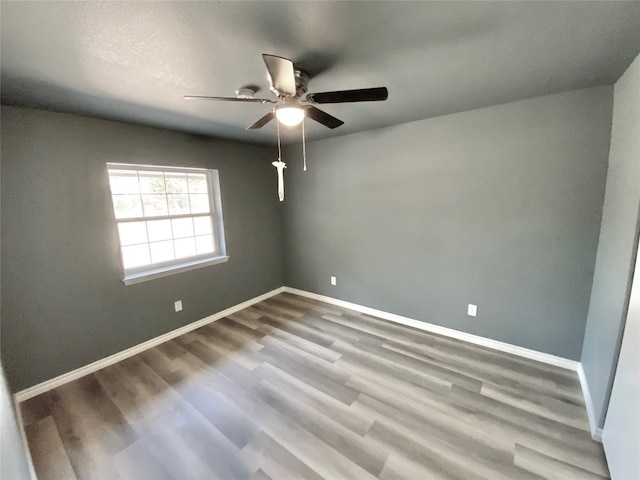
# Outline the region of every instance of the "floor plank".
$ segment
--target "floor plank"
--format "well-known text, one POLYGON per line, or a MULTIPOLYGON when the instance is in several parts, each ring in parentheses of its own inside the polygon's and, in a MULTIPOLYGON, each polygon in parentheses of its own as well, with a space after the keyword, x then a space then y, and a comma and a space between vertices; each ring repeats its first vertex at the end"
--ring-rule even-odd
POLYGON ((38 449, 32 449, 32 460, 34 464, 36 473, 40 480, 54 480, 71 479, 76 478, 72 467, 55 424, 51 416, 47 416, 32 423, 26 426, 25 430, 28 441, 31 445, 39 445, 38 449))

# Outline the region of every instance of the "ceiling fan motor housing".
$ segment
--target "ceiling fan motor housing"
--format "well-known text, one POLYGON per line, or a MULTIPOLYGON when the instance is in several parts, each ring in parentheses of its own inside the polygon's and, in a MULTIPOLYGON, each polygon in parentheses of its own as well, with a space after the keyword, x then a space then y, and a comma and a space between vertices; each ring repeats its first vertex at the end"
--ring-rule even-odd
POLYGON ((294 71, 295 75, 296 89, 296 96, 300 97, 306 93, 308 89, 308 83, 310 79, 309 74, 305 71, 301 69, 295 68, 294 71))
MULTIPOLYGON (((295 97, 300 97, 306 93, 308 89, 308 84, 310 77, 307 72, 303 70, 298 68, 294 68, 295 82, 296 89, 296 93, 295 97)), ((274 86, 271 86, 270 89, 274 94, 281 98, 284 97, 289 97, 290 95, 281 92, 274 86)), ((269 83, 273 85, 274 82, 270 81, 269 83)))

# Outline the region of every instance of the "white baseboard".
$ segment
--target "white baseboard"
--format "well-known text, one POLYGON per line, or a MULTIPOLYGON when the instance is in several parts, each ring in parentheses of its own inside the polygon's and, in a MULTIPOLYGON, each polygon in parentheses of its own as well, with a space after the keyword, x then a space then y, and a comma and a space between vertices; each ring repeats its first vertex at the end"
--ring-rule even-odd
POLYGON ((603 429, 598 427, 592 430, 592 439, 597 442, 602 443, 603 441, 602 437, 603 429))
POLYGON ((396 323, 460 340, 485 347, 519 356, 573 371, 578 371, 579 362, 545 353, 467 333, 394 314, 330 297, 290 287, 284 287, 284 291, 290 293, 324 302, 381 318, 396 323))
POLYGON ((593 440, 602 443, 602 428, 597 427, 597 422, 593 403, 587 379, 582 364, 580 364, 577 371, 585 403, 588 419, 593 440))
POLYGON ((440 326, 322 295, 289 287, 283 286, 204 318, 97 361, 18 392, 13 396, 16 404, 86 375, 123 360, 162 343, 267 299, 280 293, 286 292, 313 299, 374 316, 399 324, 453 338, 474 344, 578 372, 583 391, 593 438, 598 439, 601 434, 601 430, 594 427, 593 407, 582 368, 579 362, 479 336, 440 326))
POLYGON ((280 287, 271 291, 243 302, 184 326, 102 359, 28 388, 14 394, 14 399, 17 404, 40 394, 116 363, 183 334, 225 317, 283 292, 285 287, 280 287))

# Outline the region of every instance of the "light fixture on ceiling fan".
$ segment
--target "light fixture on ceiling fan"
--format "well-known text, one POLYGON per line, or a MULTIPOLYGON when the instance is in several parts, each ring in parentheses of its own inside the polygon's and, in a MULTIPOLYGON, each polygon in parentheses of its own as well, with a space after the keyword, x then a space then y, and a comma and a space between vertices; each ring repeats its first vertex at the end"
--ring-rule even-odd
POLYGON ((342 126, 344 122, 317 108, 313 104, 349 103, 353 102, 382 101, 388 99, 388 89, 384 87, 314 93, 308 94, 303 98, 307 91, 307 87, 310 77, 304 70, 295 67, 291 60, 274 55, 262 54, 263 60, 266 66, 270 89, 279 99, 254 98, 255 90, 246 87, 236 91, 237 97, 185 96, 184 99, 200 99, 220 101, 243 102, 266 104, 276 104, 269 112, 251 125, 246 129, 259 129, 275 118, 277 119, 279 156, 273 164, 278 169, 279 197, 282 202, 284 198, 284 191, 282 170, 286 167, 280 156, 280 146, 279 123, 288 126, 296 126, 302 123, 303 145, 303 152, 305 151, 304 120, 307 117, 332 129, 342 126))
POLYGON ((282 124, 286 126, 295 126, 301 124, 305 117, 305 111, 301 107, 294 105, 285 105, 287 104, 275 108, 275 114, 278 121, 282 124))

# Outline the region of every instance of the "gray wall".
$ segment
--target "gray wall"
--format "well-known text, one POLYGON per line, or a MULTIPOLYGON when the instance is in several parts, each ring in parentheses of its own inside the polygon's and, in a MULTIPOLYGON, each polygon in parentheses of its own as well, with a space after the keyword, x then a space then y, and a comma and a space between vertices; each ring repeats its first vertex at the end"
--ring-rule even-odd
MULTIPOLYGON (((287 285, 571 359, 580 359, 596 253, 604 192, 612 107, 612 87, 600 87, 538 98, 310 143, 307 148, 308 172, 302 173, 300 145, 287 147, 284 158, 288 164, 284 221, 285 281, 287 285), (466 316, 467 303, 478 304, 478 318, 466 316), (329 286, 329 275, 337 275, 338 286, 329 286)), ((339 106, 331 112, 339 116, 339 106)))
POLYGON ((278 287, 283 284, 280 206, 276 197, 272 162, 272 149, 75 116, 3 106, 1 111, 2 171, 1 254, 2 356, 10 386, 13 392, 59 375, 278 287), (121 162, 219 168, 229 262, 129 286, 123 285, 116 231, 106 172, 105 162, 121 162), (184 310, 178 314, 173 311, 173 301, 182 298, 184 310))
POLYGON ((8 480, 26 480, 31 479, 29 465, 18 427, 13 402, 5 381, 4 372, 0 365, 0 474, 0 478, 8 480))
POLYGON ((582 356, 582 362, 591 396, 598 427, 603 425, 617 361, 630 293, 638 234, 640 197, 640 57, 638 57, 614 86, 614 103, 610 153, 603 213, 597 257, 582 356))

